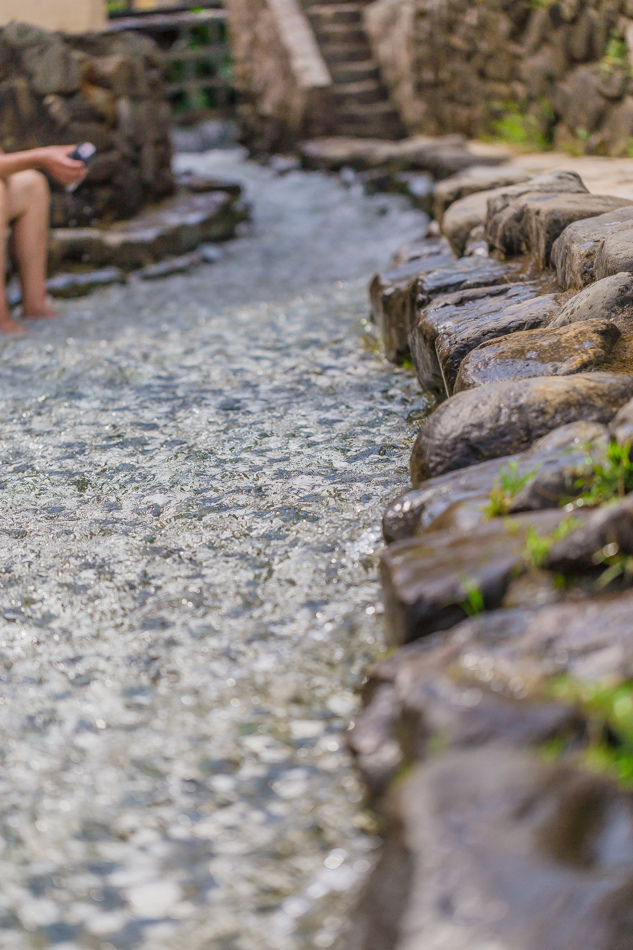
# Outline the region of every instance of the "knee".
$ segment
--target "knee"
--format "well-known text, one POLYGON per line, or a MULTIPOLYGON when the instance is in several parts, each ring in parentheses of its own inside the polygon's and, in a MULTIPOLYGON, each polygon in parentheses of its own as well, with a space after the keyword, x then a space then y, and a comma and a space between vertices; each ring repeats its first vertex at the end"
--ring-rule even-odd
POLYGON ((48 203, 50 195, 50 190, 48 182, 44 174, 34 169, 30 169, 15 174, 12 178, 15 186, 32 200, 48 203))

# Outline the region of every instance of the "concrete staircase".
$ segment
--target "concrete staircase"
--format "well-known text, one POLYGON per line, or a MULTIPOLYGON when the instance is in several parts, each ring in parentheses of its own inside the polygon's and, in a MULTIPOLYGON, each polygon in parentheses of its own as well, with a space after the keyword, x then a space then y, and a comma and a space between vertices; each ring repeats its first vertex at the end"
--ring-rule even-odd
POLYGON ((380 78, 380 71, 373 58, 371 48, 363 26, 362 15, 363 1, 320 0, 316 3, 302 1, 333 82, 332 94, 336 113, 334 124, 338 135, 369 137, 397 140, 406 136, 399 115, 390 102, 387 91, 380 78))

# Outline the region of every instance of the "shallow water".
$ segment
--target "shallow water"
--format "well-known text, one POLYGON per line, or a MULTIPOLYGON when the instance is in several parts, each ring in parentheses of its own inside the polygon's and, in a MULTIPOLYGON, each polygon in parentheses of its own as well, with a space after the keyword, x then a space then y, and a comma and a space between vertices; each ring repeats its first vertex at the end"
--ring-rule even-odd
POLYGON ((293 173, 283 178, 227 152, 179 159, 187 167, 239 177, 254 204, 254 222, 214 266, 151 284, 133 283, 62 307, 62 320, 35 327, 26 339, 3 341, 0 353, 2 414, 0 649, 0 947, 7 948, 294 950, 333 945, 372 857, 371 820, 362 809, 360 785, 344 748, 344 736, 365 664, 380 650, 381 618, 376 570, 380 514, 385 502, 406 486, 408 454, 415 426, 428 407, 410 375, 385 364, 364 329, 367 278, 400 245, 420 232, 424 219, 396 197, 371 197, 318 174, 293 173))

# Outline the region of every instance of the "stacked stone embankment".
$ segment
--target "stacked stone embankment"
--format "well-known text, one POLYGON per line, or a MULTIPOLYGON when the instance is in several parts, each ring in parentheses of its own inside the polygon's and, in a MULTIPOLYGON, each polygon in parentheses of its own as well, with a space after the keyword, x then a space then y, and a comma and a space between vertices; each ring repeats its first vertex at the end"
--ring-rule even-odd
POLYGON ((457 131, 472 137, 493 133, 536 147, 552 145, 571 149, 575 153, 629 155, 633 133, 633 4, 627 0, 476 0, 378 0, 365 9, 365 22, 376 60, 409 133, 444 134, 457 131))
POLYGON ((77 192, 70 194, 58 187, 53 194, 52 218, 54 226, 85 225, 133 216, 148 204, 175 191, 171 167, 171 113, 164 94, 161 53, 150 39, 129 33, 72 36, 53 33, 27 24, 11 23, 0 30, 0 146, 9 152, 44 145, 92 141, 98 152, 91 164, 86 181, 77 192))
POLYGON ((620 950, 631 945, 633 866, 633 498, 633 256, 631 201, 590 195, 578 175, 566 172, 504 181, 496 168, 463 172, 437 185, 434 204, 443 226, 397 254, 394 267, 371 281, 372 310, 392 362, 411 360, 423 388, 437 393, 437 406, 422 424, 411 454, 411 488, 389 506, 382 519, 386 548, 381 564, 388 640, 395 652, 370 670, 364 690, 364 708, 351 730, 350 744, 382 817, 382 849, 350 929, 349 950, 544 950, 620 950))

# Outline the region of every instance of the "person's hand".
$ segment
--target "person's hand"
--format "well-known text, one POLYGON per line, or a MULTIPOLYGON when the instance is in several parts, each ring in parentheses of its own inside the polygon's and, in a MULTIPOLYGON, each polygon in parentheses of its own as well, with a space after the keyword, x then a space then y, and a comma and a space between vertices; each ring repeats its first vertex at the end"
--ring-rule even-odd
POLYGON ((87 172, 85 164, 81 161, 70 157, 77 146, 49 146, 41 149, 41 167, 63 186, 75 185, 82 181, 87 172))

